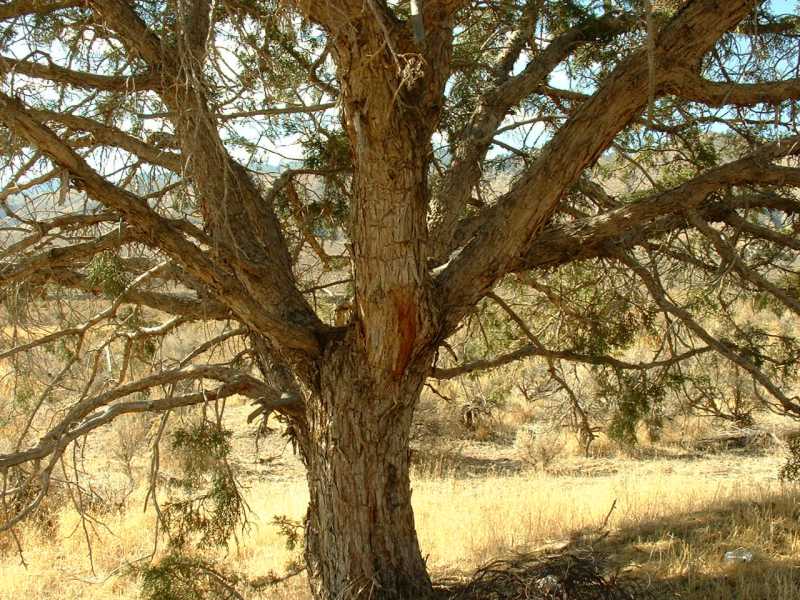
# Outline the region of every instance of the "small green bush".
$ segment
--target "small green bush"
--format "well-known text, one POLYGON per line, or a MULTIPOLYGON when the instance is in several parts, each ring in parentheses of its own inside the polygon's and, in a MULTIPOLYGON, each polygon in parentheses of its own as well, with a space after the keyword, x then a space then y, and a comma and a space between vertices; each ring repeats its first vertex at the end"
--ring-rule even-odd
POLYGON ((786 462, 780 470, 779 476, 782 481, 795 482, 800 481, 800 435, 796 435, 790 439, 788 443, 789 455, 786 462))

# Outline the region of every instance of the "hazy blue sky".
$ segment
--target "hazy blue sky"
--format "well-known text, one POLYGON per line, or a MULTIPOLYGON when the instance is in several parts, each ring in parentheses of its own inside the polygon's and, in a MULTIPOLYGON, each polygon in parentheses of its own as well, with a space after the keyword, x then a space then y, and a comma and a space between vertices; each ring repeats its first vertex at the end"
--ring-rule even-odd
POLYGON ((785 13, 789 13, 795 10, 796 4, 796 0, 773 0, 772 4, 774 12, 785 13))

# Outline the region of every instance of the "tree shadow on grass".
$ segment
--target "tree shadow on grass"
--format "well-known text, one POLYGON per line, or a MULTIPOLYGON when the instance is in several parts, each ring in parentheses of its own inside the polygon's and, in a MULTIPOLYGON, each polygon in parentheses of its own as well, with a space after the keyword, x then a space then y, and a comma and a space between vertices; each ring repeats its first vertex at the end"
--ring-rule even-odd
POLYGON ((556 551, 522 554, 506 559, 492 567, 497 588, 487 589, 484 569, 471 576, 449 581, 442 588, 442 598, 462 600, 571 600, 588 598, 611 599, 645 598, 695 600, 800 600, 800 488, 787 487, 780 492, 766 494, 757 500, 719 503, 700 511, 678 514, 646 522, 626 525, 610 533, 584 532, 556 551), (588 558, 608 585, 597 587, 595 596, 576 593, 572 595, 568 589, 570 570, 546 572, 554 577, 543 576, 542 561, 557 565, 576 556, 588 558), (724 560, 724 553, 738 548, 745 548, 754 554, 751 562, 729 562, 724 560), (551 585, 561 577, 565 577, 560 587, 551 585))
POLYGON ((780 492, 766 494, 756 500, 717 503, 701 511, 679 514, 623 528, 594 544, 596 550, 606 555, 613 555, 617 568, 629 568, 633 576, 650 581, 661 597, 712 600, 780 600, 800 599, 800 488, 788 487, 780 492), (749 562, 731 562, 724 559, 725 552, 742 548, 751 551, 754 558, 749 562))

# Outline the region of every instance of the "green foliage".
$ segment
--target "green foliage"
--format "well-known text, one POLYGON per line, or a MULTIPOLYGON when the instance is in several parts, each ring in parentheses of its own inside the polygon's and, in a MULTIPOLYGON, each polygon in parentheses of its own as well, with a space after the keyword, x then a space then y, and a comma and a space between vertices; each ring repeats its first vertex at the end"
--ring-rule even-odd
MULTIPOLYGON (((782 277, 782 280, 780 284, 789 295, 796 298, 800 298, 800 273, 790 273, 782 277)), ((785 310, 785 305, 778 301, 774 296, 765 293, 771 300, 771 304, 778 306, 772 309, 779 314, 785 310)), ((800 226, 797 234, 789 234, 792 235, 800 235, 800 226)))
MULTIPOLYGON (((497 348, 507 347, 521 338, 522 332, 492 300, 485 300, 481 304, 476 315, 468 321, 467 326, 471 333, 465 341, 462 351, 466 360, 473 360, 485 357, 487 352, 493 352, 497 348)), ((469 374, 470 379, 480 377, 480 373, 469 374)))
POLYGON ((8 317, 9 324, 22 325, 31 320, 31 312, 34 302, 33 289, 24 283, 12 283, 3 286, 0 290, 0 299, 8 317))
POLYGON ((228 600, 236 597, 232 592, 239 579, 238 575, 223 571, 213 563, 199 558, 171 552, 156 563, 137 570, 141 580, 141 592, 143 600, 228 600))
POLYGON ((75 358, 75 353, 74 349, 69 346, 67 340, 62 338, 57 341, 53 350, 56 356, 62 361, 67 362, 75 358))
MULTIPOLYGON (((303 556, 303 552, 305 545, 305 526, 299 521, 291 518, 285 515, 276 515, 273 519, 273 523, 278 529, 280 534, 285 538, 286 550, 295 551, 294 556, 290 558, 285 566, 287 574, 284 578, 293 576, 303 571, 305 568, 303 556)), ((271 572, 265 583, 269 584, 279 582, 282 578, 271 572)))
POLYGON ((172 446, 180 458, 183 477, 171 479, 171 483, 178 493, 178 497, 166 503, 162 511, 163 523, 168 531, 171 543, 178 548, 185 547, 191 541, 205 545, 224 546, 234 534, 237 527, 246 522, 247 505, 241 495, 232 469, 226 460, 231 448, 230 443, 231 432, 210 421, 204 421, 177 431, 172 435, 172 446))
POLYGON ((291 550, 302 547, 304 539, 303 537, 304 527, 302 523, 285 515, 276 515, 273 519, 273 524, 279 529, 279 533, 286 539, 286 549, 291 550))
POLYGON ((182 469, 188 481, 195 482, 216 468, 229 455, 231 448, 230 439, 232 435, 231 431, 222 428, 210 421, 205 420, 200 423, 176 430, 172 435, 172 447, 180 457, 182 469))
POLYGON ((780 470, 779 477, 782 481, 793 482, 800 482, 800 434, 791 438, 788 443, 789 455, 786 462, 780 470))
MULTIPOLYGON (((301 573, 305 569, 301 554, 287 562, 285 575, 279 575, 271 571, 264 576, 248 580, 242 575, 224 568, 212 561, 191 553, 187 550, 173 547, 168 554, 156 562, 142 567, 134 567, 131 572, 140 578, 142 600, 229 600, 242 597, 241 589, 258 593, 275 584, 301 573)), ((285 516, 275 516, 274 522, 286 538, 287 549, 302 549, 303 539, 302 535, 303 527, 300 523, 285 516)))
POLYGON ((305 156, 304 165, 307 168, 329 173, 321 181, 321 188, 305 198, 304 206, 306 212, 305 216, 312 231, 323 236, 345 226, 349 215, 349 174, 352 162, 352 153, 347 135, 343 132, 324 132, 324 134, 304 137, 302 142, 305 156))
POLYGON ((31 407, 33 402, 35 402, 37 394, 33 385, 29 382, 25 380, 21 380, 15 387, 14 392, 14 404, 21 409, 25 410, 31 407))
POLYGON ((545 294, 551 305, 555 317, 568 320, 569 325, 560 332, 562 345, 576 352, 593 356, 598 356, 625 349, 643 332, 652 333, 657 312, 653 304, 639 298, 637 291, 624 278, 618 277, 616 272, 605 269, 604 265, 595 263, 579 263, 562 269, 548 280, 545 294))
MULTIPOLYGON (((781 301, 770 293, 766 292, 762 292, 754 294, 754 308, 759 311, 768 310, 777 316, 781 316, 784 312, 786 307, 781 301)), ((800 297, 800 289, 795 290, 789 290, 796 297, 800 297)))
POLYGON ((608 380, 601 381, 604 387, 603 392, 607 397, 612 397, 616 399, 616 406, 607 430, 608 437, 625 447, 634 447, 638 442, 636 430, 639 423, 644 421, 653 437, 657 436, 663 425, 663 420, 660 409, 660 405, 664 398, 666 389, 663 380, 649 380, 646 375, 622 373, 618 377, 617 381, 614 385, 608 380))
MULTIPOLYGON (((141 307, 137 306, 131 307, 122 307, 118 312, 117 318, 120 328, 123 328, 133 334, 141 333, 143 329, 150 327, 155 327, 161 323, 157 320, 146 318, 141 307)), ((156 336, 143 335, 135 337, 132 349, 132 355, 143 362, 149 362, 154 358, 159 346, 156 336)))
POLYGON ((764 366, 764 351, 768 346, 770 341, 770 337, 768 333, 762 329, 752 324, 749 324, 736 330, 731 339, 740 349, 756 366, 760 367, 764 366))
POLYGON ((248 579, 243 575, 225 568, 212 561, 195 555, 172 551, 155 563, 140 567, 133 567, 131 573, 141 580, 141 596, 143 600, 231 600, 245 597, 269 597, 269 587, 295 576, 302 572, 305 568, 301 562, 291 561, 287 566, 287 574, 279 575, 272 571, 261 577, 248 579))
POLYGON ((137 357, 144 361, 152 360, 158 349, 158 345, 155 339, 150 337, 145 337, 145 338, 137 342, 135 346, 134 351, 137 357))
POLYGON ((106 297, 113 299, 123 293, 129 283, 127 274, 119 256, 111 252, 103 252, 94 256, 87 266, 87 281, 93 288, 99 288, 106 297))
POLYGON ((230 473, 221 473, 214 476, 207 492, 184 500, 173 501, 166 504, 162 512, 164 523, 169 532, 171 543, 177 547, 183 547, 196 536, 198 544, 205 545, 224 546, 234 533, 236 528, 245 518, 246 506, 234 479, 230 473))
POLYGON ((351 159, 352 153, 347 135, 343 132, 338 132, 304 139, 303 144, 305 152, 305 162, 307 167, 311 169, 329 170, 344 169, 349 169, 351 165, 351 159))
MULTIPOLYGON (((42 482, 37 478, 31 479, 29 471, 23 467, 11 467, 4 475, 4 491, 3 507, 7 514, 14 514, 39 501, 27 521, 28 525, 47 537, 57 534, 59 522, 59 514, 63 507, 69 505, 74 498, 70 498, 70 492, 65 484, 59 481, 53 481, 49 482, 46 495, 40 501, 37 500, 42 492, 42 482)), ((85 494, 82 500, 88 508, 88 499, 85 494)), ((76 490, 75 493, 86 494, 84 490, 76 490)))

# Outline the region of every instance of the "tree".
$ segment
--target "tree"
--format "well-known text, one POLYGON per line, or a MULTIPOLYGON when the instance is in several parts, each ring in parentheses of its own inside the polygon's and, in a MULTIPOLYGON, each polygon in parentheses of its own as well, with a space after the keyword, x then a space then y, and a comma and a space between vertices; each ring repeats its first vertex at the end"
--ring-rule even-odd
MULTIPOLYGON (((721 337, 704 325, 697 291, 720 277, 797 315, 797 166, 797 21, 751 0, 628 1, 304 0, 136 0, 13 0, 0 7, 4 210, 7 214, 1 280, 14 334, 1 355, 47 380, 26 410, 20 442, 0 458, 0 470, 22 473, 20 488, 37 490, 5 518, 7 530, 35 509, 48 489, 53 469, 69 446, 117 417, 145 411, 160 412, 245 394, 286 419, 307 468, 310 499, 306 528, 306 560, 315 598, 423 598, 432 591, 414 528, 409 477, 409 435, 414 408, 428 377, 448 377, 530 356, 544 357, 558 379, 561 360, 611 367, 627 390, 629 413, 651 384, 626 375, 666 369, 712 351, 752 379, 754 392, 786 413, 800 415, 800 399, 791 396, 791 368, 798 356, 789 336, 774 356, 742 336, 721 337), (437 363, 439 352, 486 297, 495 300, 524 333, 528 343, 508 355, 447 367, 437 363), (535 291, 542 310, 581 319, 571 305, 593 311, 592 326, 561 338, 536 334, 493 289, 505 280, 535 291), (626 338, 618 320, 638 307, 666 342, 651 362, 631 364, 612 355, 626 338), (233 323, 171 365, 154 357, 156 344, 197 320, 233 323), (290 162, 264 188, 270 154, 289 138, 303 148, 303 161, 290 162), (651 181, 611 194, 609 165, 623 161, 651 181), (237 337, 245 346, 230 362, 199 364, 196 359, 237 337), (313 254, 327 273, 348 272, 347 281, 303 282, 313 254), (56 326, 22 337, 18 328, 56 306, 56 326), (59 372, 39 373, 36 354, 61 348, 59 372), (584 295, 588 290, 614 286, 620 304, 596 302, 584 295), (106 296, 101 312, 83 316, 77 307, 90 294, 106 296), (331 303, 315 303, 322 289, 339 289, 336 321, 331 303), (347 235, 344 256, 334 256, 325 236, 347 235), (676 300, 669 286, 679 279, 695 293, 676 300), (46 401, 55 390, 70 391, 66 405, 46 401), (493 192, 492 180, 510 173, 507 190, 493 192), (34 433, 48 409, 52 418, 37 442, 34 433), (109 358, 110 378, 101 385, 102 361, 109 358)), ((723 310, 731 299, 720 292, 712 310, 723 310)))

